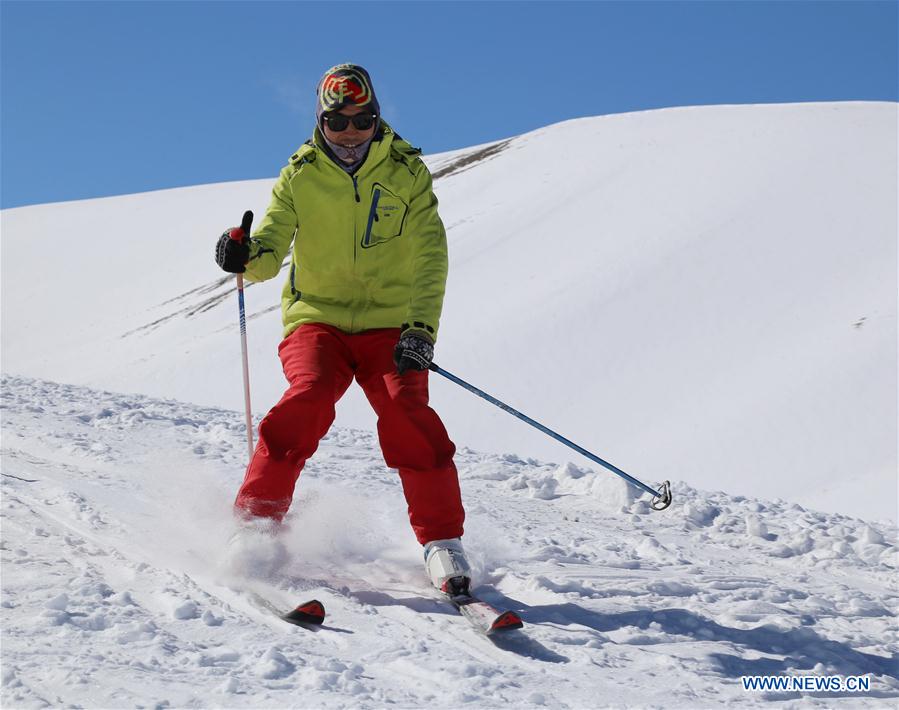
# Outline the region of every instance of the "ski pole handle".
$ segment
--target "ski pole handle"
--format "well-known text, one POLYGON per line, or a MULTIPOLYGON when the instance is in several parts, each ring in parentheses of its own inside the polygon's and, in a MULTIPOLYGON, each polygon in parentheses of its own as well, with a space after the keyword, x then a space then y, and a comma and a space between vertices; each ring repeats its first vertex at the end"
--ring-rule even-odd
POLYGON ((230 239, 242 243, 248 239, 251 229, 251 227, 254 216, 253 212, 248 210, 244 213, 240 228, 232 228, 229 233, 230 239))

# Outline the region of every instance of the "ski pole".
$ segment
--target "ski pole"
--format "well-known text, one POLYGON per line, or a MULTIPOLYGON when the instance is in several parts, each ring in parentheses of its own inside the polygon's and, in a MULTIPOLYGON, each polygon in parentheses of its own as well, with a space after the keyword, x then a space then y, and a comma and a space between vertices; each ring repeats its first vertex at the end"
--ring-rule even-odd
MULTIPOLYGON (((240 332, 241 344, 246 425, 249 456, 252 460, 254 448, 249 376, 247 345, 243 273, 237 273, 237 282, 240 332)), ((243 216, 241 227, 230 230, 229 237, 233 240, 241 242, 249 238, 253 216, 253 211, 246 211, 243 216)))
POLYGON ((443 376, 467 390, 527 423, 556 440, 618 475, 634 486, 653 495, 650 505, 653 510, 663 510, 671 504, 672 498, 669 481, 665 481, 659 486, 659 490, 653 489, 612 464, 604 460, 506 404, 440 367, 436 363, 432 363, 428 369, 443 376))

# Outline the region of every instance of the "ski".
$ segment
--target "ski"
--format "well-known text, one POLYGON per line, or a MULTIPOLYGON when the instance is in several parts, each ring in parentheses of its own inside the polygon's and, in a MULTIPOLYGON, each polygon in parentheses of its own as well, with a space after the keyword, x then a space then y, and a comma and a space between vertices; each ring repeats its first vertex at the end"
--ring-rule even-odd
POLYGON ((323 604, 315 599, 305 602, 286 612, 278 608, 272 603, 255 592, 250 592, 250 600, 258 609, 273 614, 282 620, 294 625, 304 627, 320 627, 324 622, 326 613, 323 604))
POLYGON ((501 611, 473 595, 467 588, 467 583, 460 589, 451 584, 456 580, 451 580, 448 590, 443 593, 446 599, 453 604, 466 620, 476 629, 487 636, 491 636, 497 633, 523 628, 523 622, 519 615, 512 611, 501 611))
POLYGON ((310 600, 281 615, 280 618, 289 623, 300 626, 307 625, 320 626, 324 623, 325 615, 325 610, 323 604, 317 600, 310 600))

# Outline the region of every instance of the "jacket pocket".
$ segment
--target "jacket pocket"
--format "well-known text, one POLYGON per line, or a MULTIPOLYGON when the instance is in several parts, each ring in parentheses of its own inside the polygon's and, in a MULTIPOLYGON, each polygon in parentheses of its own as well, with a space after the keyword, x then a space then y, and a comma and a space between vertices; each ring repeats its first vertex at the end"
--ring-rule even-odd
POLYGON ((372 191, 372 198, 365 231, 360 245, 364 248, 370 248, 395 238, 401 235, 409 205, 398 196, 379 183, 374 183, 372 191))

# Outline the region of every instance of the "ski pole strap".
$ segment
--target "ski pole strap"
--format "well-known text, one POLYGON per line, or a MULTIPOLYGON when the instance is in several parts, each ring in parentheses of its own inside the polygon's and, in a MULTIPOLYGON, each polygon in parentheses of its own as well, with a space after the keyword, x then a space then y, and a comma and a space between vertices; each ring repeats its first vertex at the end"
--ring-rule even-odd
POLYGON ((244 289, 243 274, 237 274, 236 276, 238 297, 239 319, 239 327, 241 335, 246 335, 246 321, 245 308, 244 289))
POLYGON ((621 477, 634 486, 652 495, 653 499, 650 505, 653 510, 663 510, 671 504, 672 498, 669 481, 664 481, 657 491, 613 465, 515 409, 440 367, 435 363, 431 363, 429 370, 441 375, 469 391, 530 425, 621 477))

